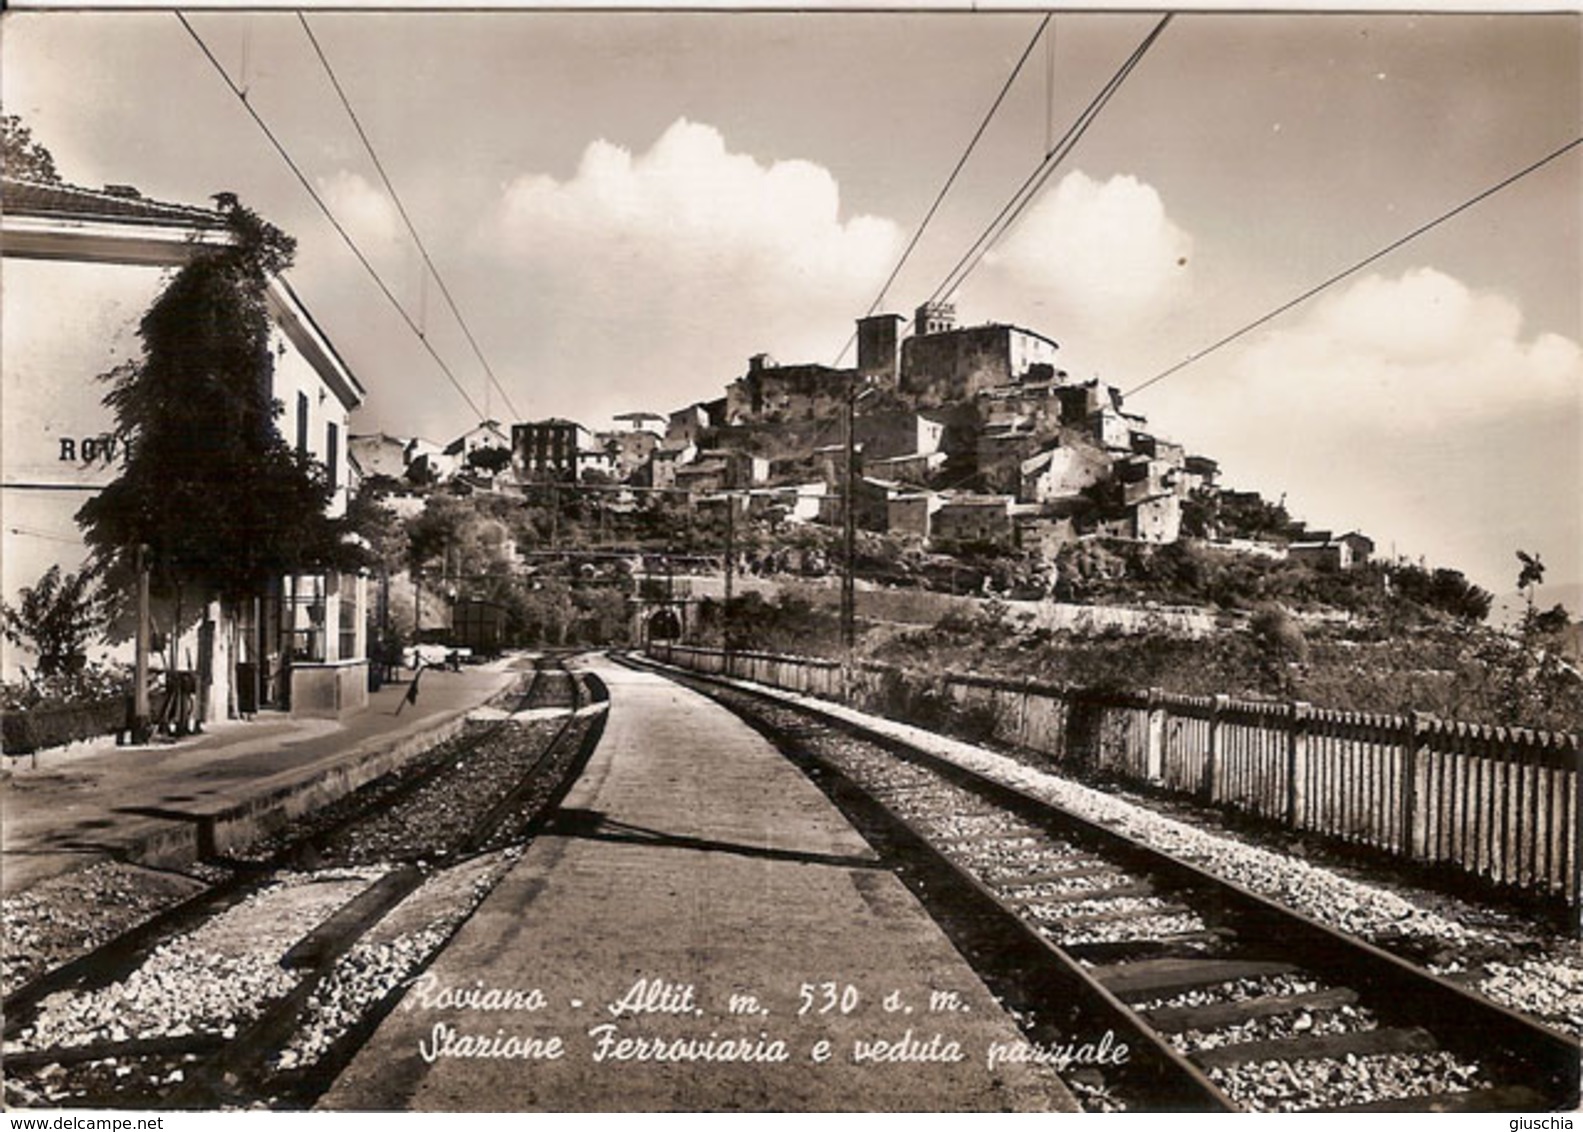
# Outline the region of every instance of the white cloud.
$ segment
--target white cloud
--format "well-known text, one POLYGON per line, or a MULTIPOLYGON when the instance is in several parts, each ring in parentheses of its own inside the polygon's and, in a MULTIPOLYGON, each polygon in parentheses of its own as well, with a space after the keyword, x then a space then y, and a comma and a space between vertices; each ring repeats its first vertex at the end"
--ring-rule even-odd
POLYGON ((1078 170, 1067 174, 1054 189, 1046 189, 1003 243, 984 259, 984 280, 977 289, 994 294, 997 306, 1038 310, 1043 325, 1062 327, 1058 334, 1094 343, 1129 328, 1135 333, 1138 319, 1155 311, 1185 288, 1192 255, 1192 238, 1171 220, 1157 190, 1129 175, 1116 175, 1101 183, 1078 170))
POLYGON ((346 170, 338 170, 330 178, 317 177, 319 193, 331 211, 357 243, 366 250, 374 248, 388 248, 401 242, 405 236, 405 227, 393 202, 383 189, 376 187, 360 175, 346 170))
POLYGON ((730 150, 718 129, 683 119, 672 124, 646 152, 635 154, 602 140, 588 146, 575 173, 564 181, 540 174, 523 175, 506 188, 497 213, 482 229, 483 248, 509 265, 521 288, 510 297, 521 352, 515 363, 539 376, 579 382, 573 397, 547 382, 538 383, 552 407, 589 416, 628 407, 631 373, 647 369, 652 376, 649 398, 663 408, 714 395, 742 370, 748 354, 768 350, 784 362, 831 361, 899 251, 901 233, 891 221, 872 217, 841 218, 839 186, 829 170, 800 159, 766 163, 730 150), (572 336, 572 314, 602 315, 605 334, 572 336))
POLYGON ((1187 370, 1136 405, 1195 449, 1220 458, 1237 484, 1273 495, 1290 489, 1301 514, 1325 525, 1366 527, 1375 536, 1504 588, 1514 546, 1542 549, 1570 577, 1578 569, 1580 438, 1583 424, 1583 347, 1553 332, 1525 337, 1521 310, 1506 296, 1478 291, 1438 270, 1419 267, 1394 276, 1368 275, 1316 302, 1289 325, 1265 332, 1216 369, 1187 370))
POLYGON ((1322 301, 1296 326, 1267 333, 1240 356, 1235 371, 1239 386, 1259 403, 1284 412, 1296 411, 1370 433, 1439 430, 1461 423, 1478 427, 1497 417, 1577 410, 1583 383, 1583 348, 1556 333, 1523 338, 1521 310, 1503 295, 1476 292, 1458 280, 1430 268, 1413 268, 1394 278, 1370 274, 1322 301))

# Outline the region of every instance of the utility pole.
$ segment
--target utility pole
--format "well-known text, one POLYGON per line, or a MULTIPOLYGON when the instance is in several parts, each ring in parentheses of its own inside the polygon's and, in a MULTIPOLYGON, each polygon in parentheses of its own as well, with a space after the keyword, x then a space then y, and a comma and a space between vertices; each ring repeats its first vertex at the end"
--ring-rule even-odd
POLYGON ((381 563, 381 586, 379 616, 380 631, 379 636, 381 652, 380 661, 382 665, 388 660, 391 637, 391 613, 390 575, 388 563, 381 563))
POLYGON ((724 582, 724 603, 722 621, 723 644, 729 668, 729 654, 731 646, 730 623, 730 608, 733 596, 735 546, 734 539, 734 524, 735 496, 728 492, 725 497, 726 501, 726 548, 724 582))
POLYGON ((849 664, 855 643, 855 580, 854 576, 855 556, 855 478, 856 474, 855 417, 858 375, 855 370, 846 394, 843 423, 845 470, 843 489, 843 529, 844 547, 840 613, 842 641, 849 664))
POLYGON ((550 547, 552 551, 558 549, 559 493, 558 486, 552 483, 550 490, 551 512, 550 547))
POLYGON ((421 571, 414 565, 412 572, 414 591, 414 621, 413 642, 415 649, 418 644, 421 624, 421 571))
POLYGON ((148 679, 148 657, 150 646, 150 586, 147 545, 139 544, 135 552, 135 561, 137 604, 137 620, 135 644, 133 717, 131 723, 131 742, 135 745, 147 744, 151 736, 148 679))

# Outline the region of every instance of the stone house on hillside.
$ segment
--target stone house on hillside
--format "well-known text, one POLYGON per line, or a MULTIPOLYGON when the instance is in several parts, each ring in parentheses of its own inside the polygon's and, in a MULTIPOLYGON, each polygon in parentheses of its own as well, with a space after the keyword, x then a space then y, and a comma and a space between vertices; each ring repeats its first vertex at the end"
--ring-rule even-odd
POLYGON ((1172 492, 1137 499, 1128 503, 1122 513, 1114 518, 1101 521, 1095 528, 1093 533, 1112 538, 1163 544, 1177 542, 1181 534, 1181 498, 1172 492))
POLYGON ((728 423, 753 422, 807 421, 837 417, 844 409, 845 401, 857 377, 857 370, 840 369, 813 363, 780 366, 763 353, 750 358, 748 372, 727 387, 725 416, 728 423))
POLYGON ((1104 453, 1088 445, 1063 445, 1048 449, 1022 462, 1019 469, 1020 481, 1017 487, 1017 496, 1020 501, 1044 503, 1079 495, 1085 489, 1100 481, 1110 474, 1111 463, 1104 453))
POLYGON ((699 450, 692 443, 676 448, 665 446, 656 449, 645 464, 633 476, 634 485, 664 490, 677 487, 677 472, 697 458, 699 450))
POLYGON ((603 453, 595 449, 591 433, 582 424, 563 418, 549 418, 540 421, 515 423, 512 427, 510 444, 513 468, 520 482, 548 482, 575 483, 594 456, 603 458, 603 453))
POLYGON ((1369 560, 1375 549, 1375 543, 1365 535, 1355 531, 1335 538, 1327 532, 1314 532, 1312 536, 1303 540, 1291 542, 1286 549, 1287 559, 1340 570, 1348 570, 1369 560))
POLYGON ((350 456, 356 460, 365 478, 379 476, 398 481, 402 480, 406 473, 408 440, 381 432, 350 436, 348 444, 350 456))
POLYGON ((1139 415, 1127 412, 1114 405, 1102 405, 1089 415, 1087 421, 1093 441, 1100 446, 1118 453, 1132 453, 1132 435, 1146 425, 1145 419, 1139 415))
POLYGON ((444 447, 443 454, 453 458, 459 468, 467 468, 468 458, 475 452, 486 449, 511 450, 511 440, 499 422, 494 420, 485 420, 457 437, 444 447))
POLYGON ((887 501, 887 530, 892 533, 914 535, 924 539, 930 538, 933 532, 933 518, 945 501, 939 492, 928 491, 904 492, 893 494, 887 501))
POLYGON ((1011 496, 1001 495, 958 495, 946 498, 937 509, 933 517, 931 539, 937 544, 969 543, 990 544, 1009 548, 1015 543, 1011 496))
POLYGON ((593 436, 593 447, 605 453, 609 467, 609 474, 619 481, 628 481, 638 469, 644 466, 662 443, 662 438, 654 431, 642 429, 598 431, 593 436))
POLYGON ((981 390, 1013 384, 1034 372, 1054 376, 1058 344, 1041 334, 1004 323, 962 328, 954 326, 954 311, 940 304, 921 306, 914 320, 915 335, 902 341, 897 389, 919 409, 970 400, 981 390))

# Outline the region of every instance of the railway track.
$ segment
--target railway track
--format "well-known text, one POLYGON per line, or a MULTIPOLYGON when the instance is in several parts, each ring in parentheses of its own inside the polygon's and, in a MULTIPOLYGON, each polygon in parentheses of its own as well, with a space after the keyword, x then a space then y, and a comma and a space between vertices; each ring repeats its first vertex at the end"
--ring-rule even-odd
POLYGON ((1087 1107, 1105 1110, 1452 1111, 1550 1111, 1574 1109, 1578 1102, 1580 1046, 1575 1040, 1374 947, 1103 826, 894 739, 769 695, 664 670, 736 712, 800 764, 889 860, 998 995, 1011 1007, 1036 1049, 1107 1031, 1130 1048, 1125 1065, 1081 1069, 1068 1080, 1087 1107))
POLYGON ((74 961, 34 978, 5 1001, 6 1102, 10 1107, 69 1103, 72 1107, 209 1109, 231 1107, 302 1108, 313 1102, 388 1011, 400 986, 423 969, 505 871, 581 770, 603 727, 603 713, 587 709, 607 697, 596 676, 568 671, 562 658, 540 658, 530 677, 459 737, 298 823, 288 834, 226 861, 231 877, 74 961))

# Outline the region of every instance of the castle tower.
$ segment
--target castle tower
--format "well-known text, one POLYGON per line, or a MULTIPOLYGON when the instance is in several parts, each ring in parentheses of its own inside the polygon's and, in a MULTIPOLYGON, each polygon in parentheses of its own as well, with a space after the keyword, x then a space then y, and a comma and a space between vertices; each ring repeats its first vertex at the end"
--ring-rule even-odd
POLYGON ((899 328, 901 316, 893 314, 870 315, 858 320, 857 355, 857 367, 860 373, 880 379, 893 386, 898 376, 899 328))
POLYGON ((917 308, 914 318, 914 335, 921 336, 947 332, 955 329, 956 314, 954 304, 943 302, 926 302, 917 308))

